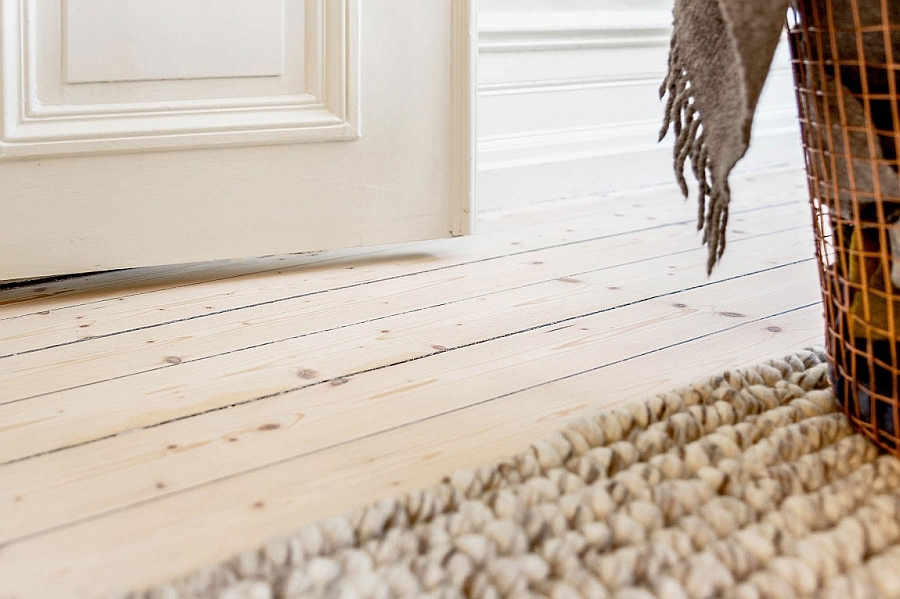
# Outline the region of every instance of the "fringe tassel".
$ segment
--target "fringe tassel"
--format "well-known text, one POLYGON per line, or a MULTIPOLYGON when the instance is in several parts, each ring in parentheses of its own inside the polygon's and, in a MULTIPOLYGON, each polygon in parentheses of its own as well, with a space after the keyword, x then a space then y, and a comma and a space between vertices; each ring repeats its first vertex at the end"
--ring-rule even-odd
POLYGON ((664 112, 664 119, 659 138, 659 142, 665 138, 670 128, 674 131, 676 138, 673 151, 674 167, 677 182, 685 198, 689 198, 689 188, 684 173, 686 161, 690 160, 692 173, 698 182, 698 216, 697 229, 704 231, 703 241, 708 247, 707 273, 711 274, 714 266, 722 256, 725 248, 730 192, 727 180, 719 181, 710 167, 710 158, 702 118, 695 105, 690 77, 681 64, 676 39, 673 35, 670 48, 668 74, 659 89, 660 100, 667 96, 664 112))

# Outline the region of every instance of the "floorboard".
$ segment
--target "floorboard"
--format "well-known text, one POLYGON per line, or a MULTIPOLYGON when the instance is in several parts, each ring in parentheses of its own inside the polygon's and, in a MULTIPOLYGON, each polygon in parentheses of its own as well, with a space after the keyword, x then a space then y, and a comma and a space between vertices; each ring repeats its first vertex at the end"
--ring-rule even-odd
POLYGON ((581 414, 683 385, 698 377, 783 355, 822 341, 822 317, 803 173, 791 171, 737 180, 726 258, 710 278, 704 273, 705 251, 694 228, 694 209, 669 188, 525 208, 512 213, 482 214, 477 236, 389 247, 103 273, 0 286, 0 599, 98 597, 157 581, 259 544, 266 538, 377 498, 436 482, 450 472, 507 456, 581 414))

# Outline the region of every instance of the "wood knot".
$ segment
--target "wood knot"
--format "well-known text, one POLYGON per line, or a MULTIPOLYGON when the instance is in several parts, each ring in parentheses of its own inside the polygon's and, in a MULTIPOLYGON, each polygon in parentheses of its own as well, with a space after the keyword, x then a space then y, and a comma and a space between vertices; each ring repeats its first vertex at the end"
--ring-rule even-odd
POLYGON ((319 374, 314 370, 306 368, 301 368, 296 373, 298 377, 302 379, 307 380, 315 379, 319 374))

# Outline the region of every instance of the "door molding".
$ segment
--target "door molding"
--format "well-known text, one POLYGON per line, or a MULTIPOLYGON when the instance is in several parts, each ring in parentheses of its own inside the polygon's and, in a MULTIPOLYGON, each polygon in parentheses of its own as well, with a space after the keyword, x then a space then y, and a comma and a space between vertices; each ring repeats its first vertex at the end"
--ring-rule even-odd
MULTIPOLYGON (((533 8, 523 9, 513 0, 494 0, 493 10, 480 14, 478 184, 479 210, 510 210, 534 203, 621 192, 645 186, 672 185, 672 144, 657 142, 663 107, 658 98, 659 83, 664 78, 671 35, 671 9, 668 2, 641 2, 662 7, 650 10, 623 10, 621 2, 589 0, 564 2, 541 0, 519 3, 533 8), (640 165, 640 176, 635 176, 635 165, 640 165)), ((803 166, 788 52, 784 44, 779 49, 755 119, 751 150, 738 167, 744 171, 803 166)))
MULTIPOLYGON (((114 56, 123 44, 115 35, 77 35, 82 12, 94 17, 99 8, 108 19, 115 20, 117 10, 125 14, 128 2, 98 4, 98 0, 3 0, 0 17, 3 100, 0 159, 143 149, 314 142, 357 139, 360 135, 359 78, 359 0, 265 0, 274 16, 261 33, 277 37, 286 47, 275 46, 282 68, 232 73, 198 77, 186 76, 173 64, 159 66, 147 76, 134 61, 152 61, 159 47, 148 43, 113 73, 87 77, 67 69, 68 61, 90 62, 92 56, 114 56), (304 36, 284 36, 285 29, 303 26, 304 36)), ((261 0, 229 0, 237 9, 259 10, 261 0)), ((177 37, 177 19, 162 22, 177 37)), ((177 8, 180 0, 163 0, 177 8)))
POLYGON ((476 123, 477 79, 476 71, 479 41, 477 0, 451 0, 452 39, 451 60, 452 65, 451 78, 451 172, 450 191, 455 203, 454 207, 451 234, 455 236, 472 234, 475 229, 476 172, 476 155, 477 133, 476 123))

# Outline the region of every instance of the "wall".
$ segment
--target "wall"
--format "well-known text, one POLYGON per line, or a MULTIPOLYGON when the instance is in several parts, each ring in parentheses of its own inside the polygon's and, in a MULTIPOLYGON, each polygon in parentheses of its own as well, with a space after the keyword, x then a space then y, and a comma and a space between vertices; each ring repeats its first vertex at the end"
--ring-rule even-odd
MULTIPOLYGON (((479 16, 478 105, 478 205, 480 210, 500 209, 529 203, 575 197, 673 182, 671 137, 657 144, 662 111, 657 91, 666 68, 671 27, 670 0, 481 0, 479 16)), ((787 47, 782 43, 757 114, 751 149, 739 168, 744 171, 803 166, 787 47)))

